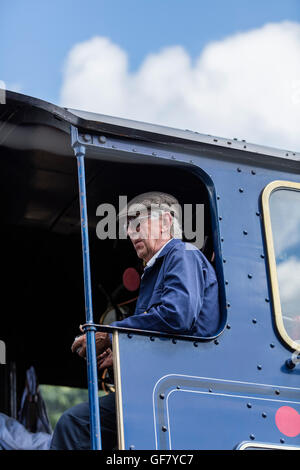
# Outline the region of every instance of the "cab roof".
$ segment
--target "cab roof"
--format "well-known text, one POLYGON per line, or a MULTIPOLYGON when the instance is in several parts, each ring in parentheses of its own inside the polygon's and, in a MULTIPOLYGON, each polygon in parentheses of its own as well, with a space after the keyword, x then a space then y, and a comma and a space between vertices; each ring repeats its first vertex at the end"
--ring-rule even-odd
POLYGON ((261 157, 271 157, 268 167, 274 159, 283 159, 286 167, 300 170, 300 152, 276 148, 249 143, 242 139, 232 138, 232 139, 203 134, 195 131, 178 129, 165 126, 142 122, 75 109, 61 107, 39 99, 10 91, 0 90, 0 96, 5 96, 5 103, 0 106, 0 123, 8 122, 19 124, 37 123, 57 127, 70 134, 70 124, 89 133, 100 133, 161 144, 178 144, 185 147, 189 147, 194 150, 199 147, 221 152, 225 156, 236 152, 241 164, 245 158, 245 163, 250 159, 262 163, 261 157))

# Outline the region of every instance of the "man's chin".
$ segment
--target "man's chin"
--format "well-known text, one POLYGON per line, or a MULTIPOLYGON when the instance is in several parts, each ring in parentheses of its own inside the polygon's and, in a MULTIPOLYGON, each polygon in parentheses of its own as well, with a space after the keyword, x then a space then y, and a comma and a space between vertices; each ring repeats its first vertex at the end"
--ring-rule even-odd
POLYGON ((147 253, 147 250, 145 249, 145 245, 141 242, 135 246, 135 248, 138 258, 143 259, 144 259, 147 253))
POLYGON ((141 249, 136 248, 136 252, 138 257, 143 259, 145 255, 145 251, 142 247, 141 249))

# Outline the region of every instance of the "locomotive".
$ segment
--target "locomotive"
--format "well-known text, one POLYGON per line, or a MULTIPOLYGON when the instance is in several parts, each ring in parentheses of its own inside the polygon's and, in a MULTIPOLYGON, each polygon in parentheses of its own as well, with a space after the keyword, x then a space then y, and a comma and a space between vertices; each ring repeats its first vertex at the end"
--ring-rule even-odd
POLYGON ((0 109, 0 134, 3 252, 2 311, 0 337, 2 349, 0 411, 15 417, 22 390, 22 376, 33 363, 40 383, 84 388, 88 383, 91 414, 91 447, 101 449, 99 414, 97 407, 98 386, 104 386, 106 393, 116 392, 118 443, 119 450, 148 449, 300 449, 300 441, 300 159, 300 153, 252 144, 237 138, 229 139, 62 107, 22 94, 6 91, 0 109), (127 329, 110 326, 111 321, 133 314, 143 268, 128 239, 98 238, 99 204, 109 204, 117 208, 120 194, 130 198, 148 191, 161 191, 174 195, 180 203, 203 207, 203 244, 199 247, 214 267, 219 285, 221 324, 213 337, 205 338, 127 329), (114 358, 113 385, 105 374, 97 376, 94 342, 95 330, 112 333, 114 358), (71 353, 70 347, 81 323, 86 333, 89 345, 87 365, 71 353))

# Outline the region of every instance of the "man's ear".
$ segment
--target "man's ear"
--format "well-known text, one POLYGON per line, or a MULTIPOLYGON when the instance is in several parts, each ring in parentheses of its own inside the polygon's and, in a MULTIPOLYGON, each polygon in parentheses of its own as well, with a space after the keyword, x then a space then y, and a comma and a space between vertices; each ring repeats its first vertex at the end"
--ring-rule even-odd
POLYGON ((162 233, 169 235, 171 234, 172 221, 172 217, 170 213, 167 212, 162 214, 162 223, 161 227, 162 233))

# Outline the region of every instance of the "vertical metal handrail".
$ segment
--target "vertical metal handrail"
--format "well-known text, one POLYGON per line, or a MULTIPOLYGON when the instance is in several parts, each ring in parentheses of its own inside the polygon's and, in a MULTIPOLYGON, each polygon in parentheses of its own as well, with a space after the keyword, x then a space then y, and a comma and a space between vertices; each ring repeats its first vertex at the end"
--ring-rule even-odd
POLYGON ((90 430, 91 448, 94 450, 101 450, 100 414, 98 394, 98 382, 97 365, 96 350, 95 333, 96 329, 93 325, 93 316, 92 295, 89 248, 88 221, 86 194, 85 171, 85 164, 84 160, 85 154, 85 146, 78 143, 72 146, 77 159, 79 194, 80 207, 81 229, 83 265, 85 304, 86 323, 84 329, 86 334, 87 348, 87 363, 88 385, 89 404, 90 414, 90 430))

